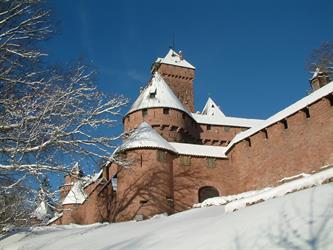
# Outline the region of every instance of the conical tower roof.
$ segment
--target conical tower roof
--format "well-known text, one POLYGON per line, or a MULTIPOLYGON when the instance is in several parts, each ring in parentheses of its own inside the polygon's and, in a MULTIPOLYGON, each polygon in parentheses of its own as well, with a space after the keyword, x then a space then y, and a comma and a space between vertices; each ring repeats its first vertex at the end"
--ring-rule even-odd
POLYGON ((149 108, 160 107, 172 108, 180 110, 185 112, 189 114, 189 113, 173 92, 165 81, 159 73, 155 72, 150 82, 147 87, 143 90, 137 99, 132 106, 128 113, 131 113, 137 110, 149 108))
POLYGON ((177 151, 155 130, 147 123, 143 122, 135 129, 125 141, 116 151, 116 152, 137 148, 155 148, 164 149, 175 152, 177 151))

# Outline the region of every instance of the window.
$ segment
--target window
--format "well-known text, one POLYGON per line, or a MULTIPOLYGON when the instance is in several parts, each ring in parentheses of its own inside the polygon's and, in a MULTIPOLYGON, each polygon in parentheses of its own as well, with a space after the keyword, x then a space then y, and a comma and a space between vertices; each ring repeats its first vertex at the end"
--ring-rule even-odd
POLYGON ((143 206, 148 203, 148 200, 140 200, 140 205, 143 206))
POLYGON ((144 117, 148 114, 148 110, 146 109, 142 109, 142 116, 144 117))
POLYGON ((264 134, 266 140, 267 138, 268 140, 268 133, 267 129, 263 129, 265 130, 262 130, 264 134))
POLYGON ((249 147, 251 147, 252 146, 251 141, 251 139, 249 138, 244 139, 247 141, 249 147))
POLYGON ((206 127, 207 130, 211 130, 211 125, 207 125, 207 129, 206 127))
POLYGON ((166 156, 167 152, 161 150, 157 150, 157 160, 161 162, 166 162, 166 156))
POLYGON ((286 119, 282 120, 281 122, 284 126, 285 129, 288 129, 288 123, 286 119))
POLYGON ((190 166, 191 164, 191 157, 189 156, 180 156, 180 164, 184 166, 190 166))
POLYGON ((182 113, 182 117, 184 120, 186 116, 185 113, 182 113))
POLYGON ((169 108, 163 108, 163 114, 164 114, 168 115, 170 110, 169 108))
POLYGON ((218 197, 219 195, 219 193, 217 189, 213 187, 207 186, 208 187, 203 187, 199 189, 198 196, 199 196, 198 199, 200 203, 209 198, 218 197))
POLYGON ((216 159, 214 158, 211 157, 207 158, 207 164, 208 168, 214 168, 216 165, 216 161, 215 163, 216 159))
POLYGON ((230 131, 230 127, 226 126, 224 126, 224 132, 229 132, 230 131))
POLYGON ((333 94, 331 94, 325 97, 329 100, 331 106, 333 106, 333 94))
POLYGON ((306 118, 310 118, 310 112, 308 107, 305 107, 302 111, 305 113, 306 117, 306 118))
POLYGON ((127 121, 130 122, 130 116, 127 116, 127 121))

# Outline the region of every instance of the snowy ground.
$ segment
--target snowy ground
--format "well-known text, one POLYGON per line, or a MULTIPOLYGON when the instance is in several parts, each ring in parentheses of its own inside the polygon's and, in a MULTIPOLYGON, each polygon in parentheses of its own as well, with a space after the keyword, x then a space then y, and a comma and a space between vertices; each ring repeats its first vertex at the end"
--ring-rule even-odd
POLYGON ((223 205, 204 208, 197 208, 168 217, 161 217, 147 221, 139 222, 130 222, 111 224, 97 224, 86 226, 79 226, 75 225, 39 228, 18 233, 6 238, 0 238, 0 249, 94 249, 98 250, 111 249, 333 249, 333 184, 331 183, 293 193, 250 206, 231 213, 225 213, 223 205))

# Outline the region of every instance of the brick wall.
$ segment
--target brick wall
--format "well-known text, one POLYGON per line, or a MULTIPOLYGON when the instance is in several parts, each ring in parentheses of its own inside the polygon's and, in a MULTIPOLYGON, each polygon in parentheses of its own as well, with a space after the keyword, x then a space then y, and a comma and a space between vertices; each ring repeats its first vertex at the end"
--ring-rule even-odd
POLYGON ((168 84, 175 94, 184 105, 190 112, 194 112, 194 101, 193 82, 195 75, 195 70, 188 68, 180 67, 172 65, 165 64, 161 64, 157 71, 161 74, 163 78, 168 84))
POLYGON ((310 117, 306 118, 306 113, 302 111, 297 112, 286 119, 288 128, 281 122, 274 124, 267 128, 267 139, 265 132, 261 131, 250 137, 250 141, 244 140, 235 145, 228 154, 231 166, 239 172, 239 178, 238 182, 233 184, 233 189, 235 193, 277 185, 279 180, 285 177, 292 176, 301 173, 311 173, 311 171, 317 170, 322 166, 333 163, 333 108, 328 100, 324 98, 309 106, 309 111, 310 117))

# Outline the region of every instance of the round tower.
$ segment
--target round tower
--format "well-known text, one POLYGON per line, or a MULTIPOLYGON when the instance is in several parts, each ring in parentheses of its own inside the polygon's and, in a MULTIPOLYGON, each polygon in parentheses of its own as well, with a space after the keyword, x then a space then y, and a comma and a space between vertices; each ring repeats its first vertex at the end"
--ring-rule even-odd
POLYGON ((123 121, 124 123, 124 130, 128 132, 137 127, 143 122, 147 122, 149 124, 164 138, 168 141, 187 142, 192 142, 196 139, 192 132, 192 129, 194 121, 190 113, 179 100, 175 95, 162 76, 157 72, 155 72, 151 80, 134 103, 129 111, 125 116, 123 121))

